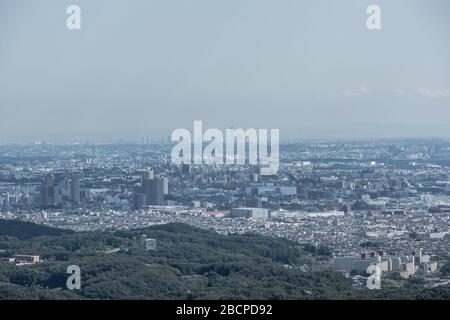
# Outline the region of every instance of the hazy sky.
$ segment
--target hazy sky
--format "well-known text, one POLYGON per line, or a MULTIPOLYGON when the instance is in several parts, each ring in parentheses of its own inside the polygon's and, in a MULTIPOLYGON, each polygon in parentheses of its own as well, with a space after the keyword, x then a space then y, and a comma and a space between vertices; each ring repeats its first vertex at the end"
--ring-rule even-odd
POLYGON ((192 128, 194 120, 203 120, 206 127, 280 128, 280 138, 320 138, 408 136, 450 136, 450 1, 445 0, 115 0, 0 0, 0 141, 31 140, 54 140, 117 137, 167 136, 175 128, 192 128), (382 31, 369 31, 366 27, 366 8, 371 4, 380 5, 382 14, 382 31), (82 12, 82 30, 73 31, 66 29, 66 7, 71 4, 80 5, 82 12))

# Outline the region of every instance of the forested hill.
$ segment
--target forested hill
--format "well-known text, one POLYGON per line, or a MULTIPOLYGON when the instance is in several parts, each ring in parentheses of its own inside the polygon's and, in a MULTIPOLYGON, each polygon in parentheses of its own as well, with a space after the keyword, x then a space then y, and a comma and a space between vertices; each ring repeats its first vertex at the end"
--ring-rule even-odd
MULTIPOLYGON (((340 275, 329 272, 303 272, 320 259, 313 250, 283 239, 276 239, 255 235, 221 235, 182 224, 157 225, 140 230, 105 233, 96 232, 65 234, 58 236, 45 236, 24 240, 0 236, 0 250, 7 250, 0 254, 6 256, 14 254, 38 254, 46 262, 28 266, 16 266, 0 263, 0 299, 16 298, 35 299, 72 298, 101 299, 221 299, 225 298, 264 299, 330 297, 350 288, 350 283, 340 275), (81 290, 69 290, 64 287, 68 276, 65 272, 68 265, 78 265, 81 269, 81 290), (139 247, 140 235, 144 233, 157 241, 157 250, 147 252, 139 247)), ((15 233, 22 235, 26 230, 15 233)))
POLYGON ((156 225, 140 230, 105 233, 98 232, 63 234, 58 236, 42 236, 25 240, 0 235, 0 255, 5 256, 16 254, 38 254, 45 262, 22 267, 0 262, 0 299, 349 299, 372 298, 381 299, 404 298, 448 298, 448 289, 427 290, 396 290, 373 292, 366 289, 353 289, 351 281, 340 274, 329 271, 315 271, 309 267, 316 266, 327 259, 327 251, 281 239, 270 238, 258 235, 221 235, 182 224, 156 225), (65 285, 69 275, 65 272, 70 264, 81 268, 81 290, 68 290, 65 285), (146 251, 140 247, 140 237, 143 233, 157 241, 156 251, 146 251))
POLYGON ((0 219, 0 236, 9 236, 18 238, 24 240, 30 239, 34 237, 41 236, 57 236, 65 234, 70 234, 74 231, 52 228, 47 226, 24 222, 17 220, 8 220, 0 219))

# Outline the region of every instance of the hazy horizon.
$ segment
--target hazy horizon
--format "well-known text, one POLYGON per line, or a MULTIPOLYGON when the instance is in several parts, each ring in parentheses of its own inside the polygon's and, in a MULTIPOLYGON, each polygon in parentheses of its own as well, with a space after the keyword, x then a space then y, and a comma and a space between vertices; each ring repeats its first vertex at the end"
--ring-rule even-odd
POLYGON ((207 0, 185 1, 137 0, 130 3, 123 0, 73 1, 42 0, 16 1, 0 0, 0 143, 46 141, 101 141, 109 139, 165 138, 176 128, 193 129, 193 120, 202 120, 207 128, 280 128, 280 140, 410 137, 416 138, 433 137, 450 138, 450 44, 447 39, 450 32, 450 2, 446 0, 423 1, 419 0, 351 0, 345 1, 305 0, 245 0, 213 1, 207 0), (380 5, 382 14, 382 31, 369 31, 366 27, 366 7, 372 4, 380 5), (71 4, 80 5, 82 14, 82 30, 66 29, 66 7, 71 4))

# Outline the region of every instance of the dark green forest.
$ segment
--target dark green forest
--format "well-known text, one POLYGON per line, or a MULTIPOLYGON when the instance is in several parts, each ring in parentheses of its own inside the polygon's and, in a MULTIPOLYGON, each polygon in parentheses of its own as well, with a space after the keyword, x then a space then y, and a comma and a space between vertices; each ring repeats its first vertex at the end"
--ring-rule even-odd
POLYGON ((53 228, 47 226, 34 224, 20 221, 16 220, 0 220, 0 236, 10 236, 18 238, 24 240, 31 239, 34 237, 44 235, 52 236, 57 236, 65 234, 70 234, 74 233, 73 231, 53 228))
POLYGON ((310 271, 310 266, 317 265, 328 258, 329 250, 308 245, 301 245, 287 240, 250 234, 244 235, 221 235, 182 224, 171 224, 154 226, 140 230, 127 231, 76 233, 46 227, 0 220, 0 255, 6 257, 16 254, 39 254, 45 262, 21 267, 0 262, 0 299, 450 299, 450 290, 446 287, 427 289, 415 284, 402 288, 388 288, 374 291, 353 288, 350 280, 338 273, 330 271, 310 271), (81 290, 70 290, 66 289, 66 280, 69 276, 66 271, 68 265, 78 265, 81 270, 81 290), (157 250, 147 251, 140 248, 139 239, 141 233, 157 240, 157 250), (30 236, 25 235, 30 230, 30 236))

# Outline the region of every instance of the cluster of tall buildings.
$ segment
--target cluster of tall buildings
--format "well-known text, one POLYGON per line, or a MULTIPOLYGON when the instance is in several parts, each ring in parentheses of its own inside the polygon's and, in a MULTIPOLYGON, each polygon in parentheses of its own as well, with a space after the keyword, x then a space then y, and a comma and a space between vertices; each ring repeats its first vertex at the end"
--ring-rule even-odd
POLYGON ((159 177, 155 176, 153 169, 148 169, 141 172, 141 180, 139 184, 135 186, 133 197, 133 208, 137 210, 142 208, 146 206, 161 206, 165 204, 164 196, 168 194, 168 179, 164 177, 159 177))
POLYGON ((50 174, 45 176, 42 182, 40 189, 40 204, 41 208, 53 208, 58 207, 62 205, 64 201, 68 201, 75 205, 80 205, 80 178, 78 174, 72 174, 69 178, 63 177, 58 179, 53 175, 50 174))
MULTIPOLYGON (((41 209, 45 209, 58 208, 70 206, 79 206, 82 199, 91 199, 91 196, 96 197, 96 201, 103 202, 120 201, 120 197, 113 198, 112 196, 105 196, 100 193, 105 189, 91 189, 95 191, 84 190, 82 193, 80 187, 80 178, 79 174, 73 174, 69 175, 61 174, 48 174, 45 175, 39 188, 39 201, 41 209)), ((130 208, 137 210, 150 206, 162 206, 167 204, 165 196, 169 194, 169 178, 156 175, 153 169, 145 169, 140 172, 140 178, 132 187, 131 198, 124 201, 130 201, 130 208)), ((120 192, 120 188, 115 191, 120 192)), ((87 203, 83 200, 83 205, 87 203)))

